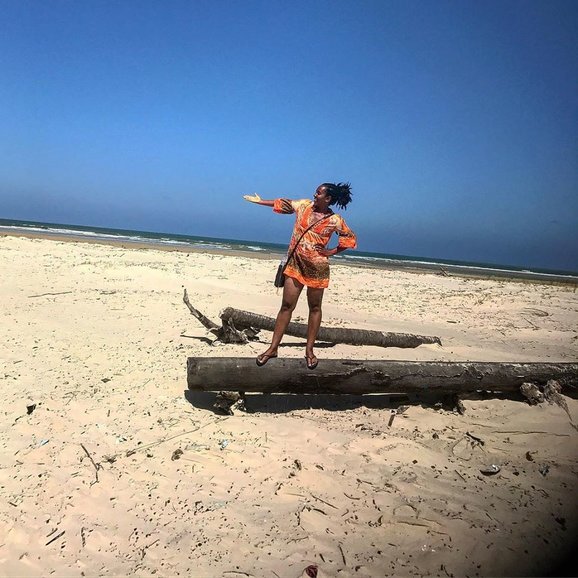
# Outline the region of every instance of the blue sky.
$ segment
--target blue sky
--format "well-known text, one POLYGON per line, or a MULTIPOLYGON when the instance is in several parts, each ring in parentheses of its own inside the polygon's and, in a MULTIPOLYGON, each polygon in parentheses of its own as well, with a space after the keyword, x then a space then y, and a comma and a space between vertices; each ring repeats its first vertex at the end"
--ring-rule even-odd
POLYGON ((578 269, 578 2, 570 1, 261 0, 152 0, 56 0, 50 1, 0 0, 0 217, 276 242, 287 242, 292 219, 242 201, 242 194, 257 192, 264 197, 308 198, 322 181, 351 181, 355 198, 344 216, 359 236, 360 250, 439 258, 573 270, 578 269))

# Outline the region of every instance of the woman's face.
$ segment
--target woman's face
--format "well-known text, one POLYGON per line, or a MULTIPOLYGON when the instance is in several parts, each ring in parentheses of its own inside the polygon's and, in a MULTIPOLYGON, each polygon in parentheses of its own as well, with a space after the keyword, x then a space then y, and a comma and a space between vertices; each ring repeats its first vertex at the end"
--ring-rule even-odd
POLYGON ((326 187, 321 186, 316 189, 314 196, 314 206, 317 208, 321 207, 325 208, 328 207, 331 200, 331 195, 328 194, 326 187))

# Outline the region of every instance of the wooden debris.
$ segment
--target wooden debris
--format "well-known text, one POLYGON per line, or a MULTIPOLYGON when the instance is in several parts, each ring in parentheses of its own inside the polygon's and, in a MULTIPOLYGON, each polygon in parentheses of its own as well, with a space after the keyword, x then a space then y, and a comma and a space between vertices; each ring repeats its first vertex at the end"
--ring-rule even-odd
POLYGON ((56 292, 52 293, 51 292, 33 295, 29 295, 28 298, 34 298, 46 296, 56 296, 66 294, 70 294, 74 292, 72 291, 64 291, 60 292, 56 292))
POLYGON ((47 542, 45 545, 46 546, 50 545, 52 543, 61 537, 65 534, 65 530, 63 530, 47 542))
POLYGON ((520 387, 520 391, 523 397, 528 401, 529 405, 535 405, 544 402, 544 397, 538 386, 534 383, 524 382, 520 387))
POLYGON ((467 436, 477 443, 483 446, 485 443, 482 439, 474 435, 469 432, 466 432, 466 436, 467 436))
POLYGON ((93 465, 95 469, 95 472, 96 478, 93 484, 99 482, 99 478, 98 473, 99 470, 102 466, 101 465, 96 463, 84 445, 81 443, 80 445, 93 465))
POLYGON ((562 391, 562 385, 557 381, 552 379, 547 382, 543 393, 545 400, 552 404, 555 404, 562 408, 566 413, 569 419, 570 424, 574 429, 578 430, 578 427, 574 424, 566 401, 561 393, 562 391))
POLYGON ((187 290, 184 289, 183 301, 193 316, 198 319, 205 328, 215 336, 216 340, 225 343, 247 343, 250 339, 255 339, 258 331, 247 329, 243 331, 239 331, 231 322, 224 322, 220 327, 191 305, 189 300, 187 290))

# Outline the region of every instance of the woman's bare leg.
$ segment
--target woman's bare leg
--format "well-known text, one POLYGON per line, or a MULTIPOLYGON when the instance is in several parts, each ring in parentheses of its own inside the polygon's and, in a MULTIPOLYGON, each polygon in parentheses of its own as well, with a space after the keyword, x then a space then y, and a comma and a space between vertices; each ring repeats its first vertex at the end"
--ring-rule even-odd
POLYGON ((308 287, 307 292, 307 297, 309 309, 308 326, 306 350, 305 354, 307 359, 307 365, 313 367, 317 365, 317 359, 313 351, 315 342, 322 320, 322 302, 324 291, 321 287, 321 289, 308 287))
POLYGON ((268 357, 276 357, 278 347, 286 330, 298 301, 300 295, 303 288, 302 284, 293 278, 287 277, 283 289, 282 304, 277 316, 273 334, 272 342, 267 350, 257 357, 258 361, 266 362, 268 357))

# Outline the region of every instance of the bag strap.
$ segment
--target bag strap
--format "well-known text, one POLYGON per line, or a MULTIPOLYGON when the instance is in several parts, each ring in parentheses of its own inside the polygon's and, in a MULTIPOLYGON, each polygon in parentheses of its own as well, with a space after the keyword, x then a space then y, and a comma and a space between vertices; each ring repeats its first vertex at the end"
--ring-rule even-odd
POLYGON ((328 218, 334 214, 334 212, 330 213, 318 220, 307 228, 302 234, 291 250, 291 252, 287 258, 287 260, 283 269, 283 271, 292 257, 298 245, 308 231, 322 221, 328 218))

